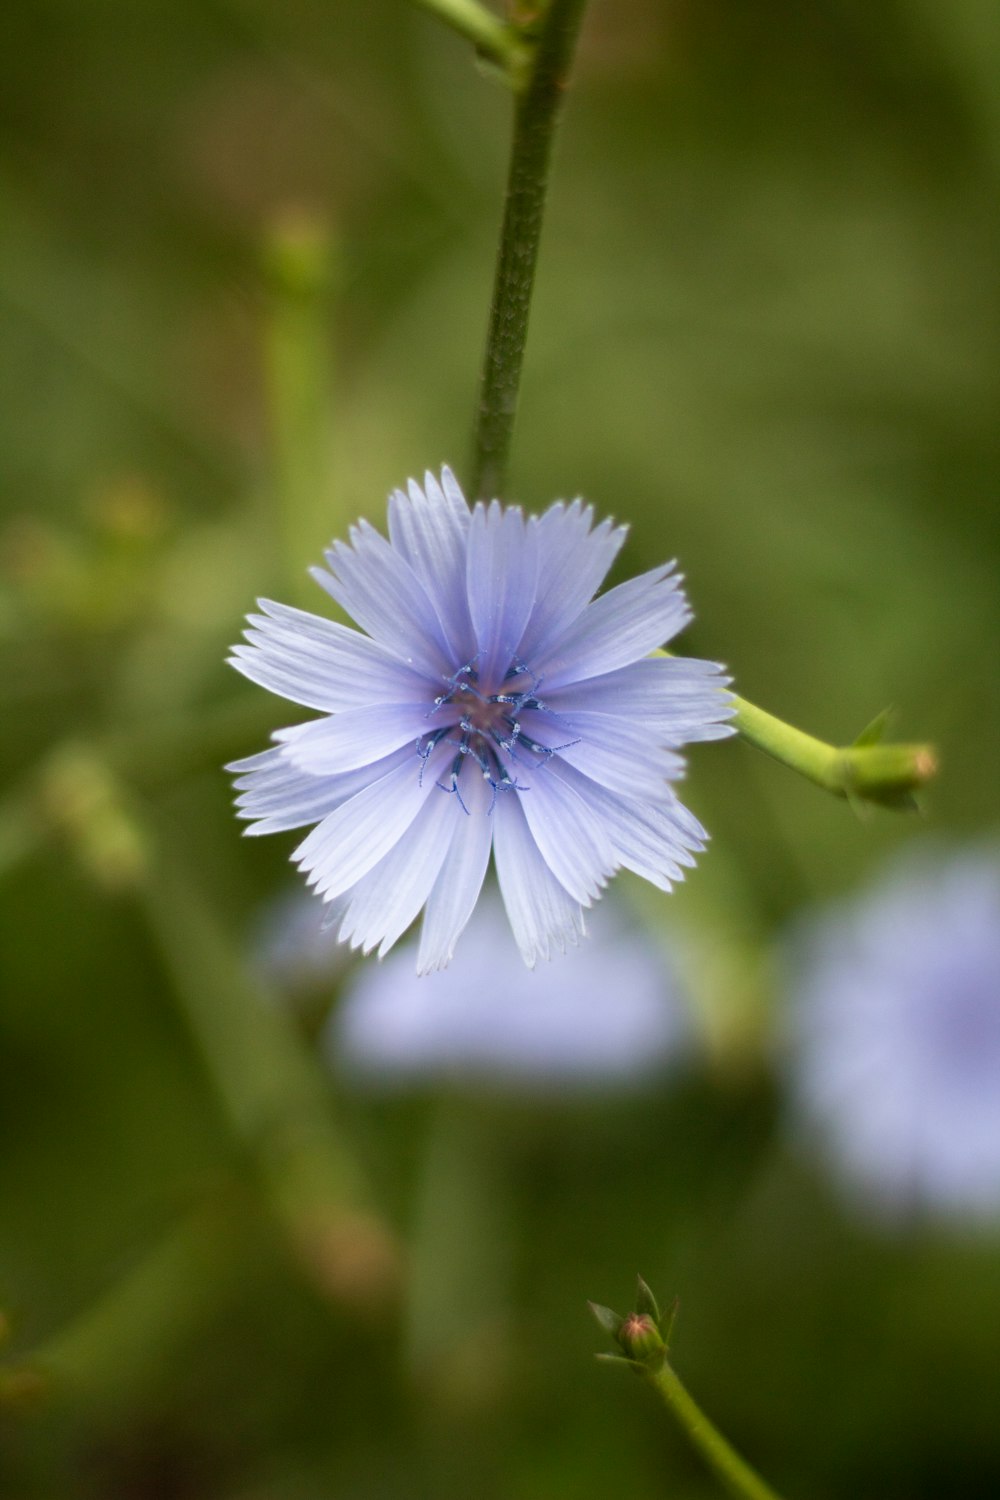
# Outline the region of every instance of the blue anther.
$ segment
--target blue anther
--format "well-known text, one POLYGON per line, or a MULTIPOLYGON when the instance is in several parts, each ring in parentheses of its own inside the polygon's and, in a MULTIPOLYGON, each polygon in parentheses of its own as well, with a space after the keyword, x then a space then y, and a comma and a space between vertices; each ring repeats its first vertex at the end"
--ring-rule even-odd
POLYGON ((516 714, 526 708, 544 710, 545 706, 536 696, 543 679, 522 662, 516 660, 507 673, 504 682, 510 681, 520 676, 527 676, 532 679, 531 686, 518 693, 500 693, 491 696, 489 701, 511 705, 516 714))
POLYGON ((473 665, 482 653, 478 652, 471 660, 459 668, 449 677, 444 679, 448 690, 434 699, 433 706, 425 717, 429 717, 452 700, 456 692, 463 690, 480 699, 481 696, 475 684, 479 681, 473 665))
POLYGON ((430 756, 437 745, 448 734, 448 728, 444 727, 433 732, 426 736, 421 736, 415 743, 416 750, 421 762, 418 785, 422 786, 423 774, 430 756))
POLYGON ((464 812, 469 816, 469 811, 462 798, 457 785, 463 762, 464 750, 460 749, 452 764, 450 776, 450 786, 445 786, 440 780, 435 784, 444 792, 455 795, 464 812))

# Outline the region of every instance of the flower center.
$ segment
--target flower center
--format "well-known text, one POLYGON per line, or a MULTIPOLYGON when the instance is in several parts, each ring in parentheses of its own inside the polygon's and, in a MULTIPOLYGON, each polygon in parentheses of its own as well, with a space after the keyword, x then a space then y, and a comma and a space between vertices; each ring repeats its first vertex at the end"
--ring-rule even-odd
POLYGON ((518 721, 509 719, 509 705, 498 700, 496 695, 484 698, 469 687, 463 687, 455 692, 450 704, 459 715, 459 721, 462 726, 469 724, 473 732, 489 737, 502 736, 518 721))
POLYGON ((443 790, 456 796, 464 811, 468 811, 458 786, 466 762, 472 761, 492 789, 491 813, 499 792, 529 790, 517 777, 517 767, 543 765, 559 750, 569 748, 570 742, 552 747, 541 744, 530 731, 538 722, 523 715, 543 715, 543 723, 552 716, 537 695, 541 680, 526 664, 515 661, 496 691, 485 691, 472 662, 458 669, 446 682, 444 691, 435 700, 427 718, 435 718, 438 726, 421 736, 415 747, 421 760, 421 780, 432 752, 442 743, 456 747, 446 780, 435 783, 443 790))

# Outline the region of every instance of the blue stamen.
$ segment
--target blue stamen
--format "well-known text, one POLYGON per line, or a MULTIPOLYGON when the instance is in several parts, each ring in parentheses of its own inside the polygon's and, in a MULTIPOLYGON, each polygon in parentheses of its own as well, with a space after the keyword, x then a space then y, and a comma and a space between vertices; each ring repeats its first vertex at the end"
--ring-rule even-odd
POLYGON ((455 758, 452 764, 450 776, 450 786, 445 786, 440 780, 435 784, 444 792, 455 795, 463 811, 469 816, 469 811, 464 802, 459 791, 458 782, 463 763, 463 753, 461 749, 459 754, 455 758))
POLYGON ((421 736, 415 743, 416 752, 421 761, 421 765, 417 784, 422 787, 423 775, 430 756, 437 745, 448 734, 448 728, 444 727, 433 732, 426 736, 421 736), (426 740, 426 745, 422 744, 426 740))

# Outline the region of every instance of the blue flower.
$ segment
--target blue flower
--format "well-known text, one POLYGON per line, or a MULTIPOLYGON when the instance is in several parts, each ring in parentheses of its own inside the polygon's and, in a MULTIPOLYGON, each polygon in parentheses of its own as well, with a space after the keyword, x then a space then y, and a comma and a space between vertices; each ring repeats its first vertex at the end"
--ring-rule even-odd
POLYGON ((936 849, 919 861, 900 864, 873 892, 807 927, 796 943, 790 1057, 797 1117, 823 1143, 845 1182, 878 1215, 894 1215, 921 1207, 954 1214, 1000 1217, 1000 859, 985 850, 945 856, 936 849))
POLYGON ((524 1088, 629 1087, 658 1074, 685 1049, 690 1031, 676 978, 663 954, 642 931, 630 928, 609 900, 593 920, 599 944, 573 950, 553 972, 512 967, 513 945, 498 900, 492 895, 480 903, 456 958, 445 972, 418 979, 410 955, 403 947, 378 967, 365 967, 351 978, 326 1027, 326 1049, 333 1065, 351 1076, 393 1087, 426 1080, 490 1081, 524 1088))
POLYGON ((625 528, 594 522, 592 507, 558 501, 539 518, 495 502, 470 509, 448 469, 389 500, 389 541, 364 520, 332 547, 314 577, 360 626, 361 631, 264 599, 231 664, 258 684, 324 715, 274 734, 276 746, 236 764, 239 815, 254 822, 248 833, 267 833, 316 824, 292 855, 319 896, 338 905, 341 940, 383 956, 423 909, 419 972, 445 967, 477 901, 492 850, 502 895, 521 952, 528 965, 575 944, 584 930, 583 914, 618 868, 629 868, 667 891, 704 846, 705 832, 668 785, 684 772, 678 745, 727 735, 731 707, 718 664, 648 655, 688 623, 691 613, 671 563, 593 598, 624 540, 625 528))

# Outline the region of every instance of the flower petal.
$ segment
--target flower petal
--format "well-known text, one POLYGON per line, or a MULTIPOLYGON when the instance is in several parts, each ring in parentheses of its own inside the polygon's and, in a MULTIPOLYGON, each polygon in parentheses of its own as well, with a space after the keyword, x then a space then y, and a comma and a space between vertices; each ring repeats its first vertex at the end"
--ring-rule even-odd
POLYGON ((533 663, 547 690, 607 673, 640 659, 677 633, 692 617, 678 579, 672 572, 674 564, 667 564, 622 584, 594 600, 551 647, 548 654, 533 663))
POLYGON ((617 866, 614 848, 600 819, 594 816, 586 799, 564 780, 550 774, 557 766, 556 760, 551 760, 532 774, 527 789, 521 795, 521 803, 532 835, 546 864, 575 901, 587 906, 596 898, 617 866))
POLYGON ((444 493, 432 474, 426 473, 424 491, 411 479, 406 496, 398 489, 390 497, 388 511, 389 536, 393 546, 407 562, 433 602, 444 629, 455 667, 469 662, 476 649, 466 590, 467 539, 470 521, 469 511, 463 504, 464 514, 444 493))
POLYGON ((293 858, 300 868, 308 873, 309 882, 327 901, 347 891, 390 851, 410 826, 428 796, 435 790, 435 780, 444 759, 438 752, 432 753, 421 782, 415 756, 402 752, 406 757, 403 762, 350 798, 321 821, 293 853, 293 858))
MULTIPOLYGON (((441 471, 441 488, 444 496, 455 512, 461 525, 466 528, 470 515, 469 506, 461 489, 450 467, 444 464, 441 471)), ((425 476, 425 486, 432 481, 432 477, 428 472, 425 476)))
POLYGON ((569 783, 589 808, 592 819, 601 826, 611 843, 619 863, 665 891, 684 878, 683 868, 694 866, 693 853, 704 849, 707 834, 698 821, 667 787, 658 802, 644 801, 615 792, 584 776, 575 768, 556 758, 549 767, 554 779, 569 783))
POLYGON ((244 831, 251 835, 283 831, 319 821, 340 805, 397 766, 414 760, 410 747, 373 765, 340 776, 316 776, 294 767, 288 759, 286 746, 282 745, 230 765, 226 769, 240 773, 234 783, 237 790, 237 817, 256 821, 244 831))
POLYGON ((368 953, 379 943, 379 958, 383 957, 416 917, 424 905, 446 858, 453 832, 453 819, 464 816, 455 797, 429 797, 410 826, 390 852, 352 888, 349 904, 339 933, 340 939, 368 953))
POLYGON ((480 503, 473 510, 468 543, 467 579, 468 601, 478 649, 476 669, 480 682, 496 687, 517 657, 520 643, 535 601, 538 566, 536 529, 527 525, 519 507, 504 508, 495 500, 487 507, 480 503))
MULTIPOLYGON (((413 747, 416 768, 416 743, 427 730, 427 710, 423 704, 384 704, 354 709, 307 724, 286 746, 286 755, 291 764, 314 775, 338 774, 371 764, 406 745, 413 747)), ((279 740, 287 737, 288 731, 278 731, 274 737, 279 740)))
POLYGON ((562 952, 576 944, 585 931, 582 907, 572 899, 546 864, 530 831, 518 796, 506 794, 499 797, 494 810, 494 854, 499 884, 512 930, 525 963, 533 969, 538 959, 549 960, 553 947, 562 952))
POLYGON ((325 553, 330 572, 317 568, 311 570, 313 576, 371 637, 392 651, 402 662, 436 677, 447 677, 451 670, 444 631, 433 604, 426 591, 408 563, 368 522, 362 521, 350 531, 351 546, 338 541, 325 553))
POLYGON ((659 731, 669 726, 678 710, 685 718, 701 713, 707 721, 731 715, 733 709, 730 695, 724 691, 730 680, 720 664, 693 658, 659 656, 643 658, 605 674, 560 686, 546 683, 541 693, 548 707, 557 714, 590 711, 619 716, 659 731))
POLYGON ((384 701, 419 701, 434 695, 428 679, 413 671, 367 636, 335 622, 267 600, 257 601, 265 613, 248 615, 247 643, 235 646, 229 663, 253 682, 305 706, 332 712, 384 701))
POLYGON ((532 523, 538 535, 539 561, 537 596, 520 647, 524 657, 545 652, 572 623, 595 594, 611 566, 627 535, 627 526, 614 527, 610 520, 605 520, 592 530, 594 509, 577 498, 568 506, 558 501, 532 523))
POLYGON ((612 789, 633 797, 644 792, 657 798, 665 782, 682 778, 685 769, 683 757, 664 747, 655 734, 617 716, 580 712, 559 717, 535 728, 536 722, 546 718, 541 714, 523 715, 526 721, 530 716, 532 737, 557 751, 561 759, 577 767, 586 775, 612 789))
POLYGON ((484 880, 492 842, 493 822, 489 812, 493 796, 491 788, 481 775, 466 772, 461 779, 461 795, 469 813, 454 820, 452 835, 442 867, 428 899, 423 921, 418 957, 418 972, 424 974, 445 967, 452 957, 455 945, 475 906, 484 880))

